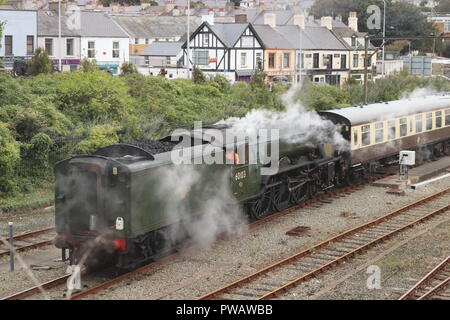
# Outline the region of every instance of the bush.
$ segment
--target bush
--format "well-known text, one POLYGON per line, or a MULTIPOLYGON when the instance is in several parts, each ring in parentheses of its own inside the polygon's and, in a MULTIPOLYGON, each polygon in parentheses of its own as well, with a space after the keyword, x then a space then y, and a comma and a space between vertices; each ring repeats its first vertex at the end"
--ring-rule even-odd
POLYGON ((51 64, 50 59, 47 52, 41 48, 37 48, 33 57, 28 67, 28 72, 29 74, 34 76, 43 73, 50 73, 51 69, 51 64))
POLYGON ((5 124, 0 122, 0 197, 7 193, 13 193, 18 190, 17 185, 14 180, 14 171, 16 164, 20 158, 20 150, 19 143, 15 141, 15 140, 11 133, 5 124))
POLYGON ((50 169, 49 158, 49 154, 53 145, 53 141, 49 136, 44 133, 38 133, 32 138, 30 144, 21 144, 21 151, 22 165, 23 169, 27 168, 21 172, 21 175, 34 178, 45 178, 49 176, 50 169))
POLYGON ((80 69, 81 71, 86 72, 98 71, 98 67, 97 63, 95 59, 91 60, 85 58, 81 60, 80 65, 81 68, 80 69))
POLYGON ((121 75, 125 75, 136 74, 138 73, 136 66, 133 63, 125 62, 121 65, 120 69, 121 71, 121 75))
POLYGON ((78 144, 76 148, 76 152, 80 154, 90 154, 103 147, 119 143, 119 138, 117 134, 117 128, 111 125, 105 124, 107 125, 98 125, 91 128, 88 138, 82 141, 78 144))

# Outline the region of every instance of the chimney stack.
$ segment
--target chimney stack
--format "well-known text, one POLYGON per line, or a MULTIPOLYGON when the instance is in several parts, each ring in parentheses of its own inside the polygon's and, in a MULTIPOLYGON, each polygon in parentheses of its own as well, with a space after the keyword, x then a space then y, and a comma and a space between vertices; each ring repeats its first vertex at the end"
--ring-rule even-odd
POLYGON ((348 27, 355 31, 356 32, 358 32, 358 22, 357 13, 355 12, 350 12, 349 14, 348 23, 348 27))
POLYGON ((267 25, 271 26, 273 28, 277 27, 276 26, 276 14, 274 13, 264 13, 264 24, 267 25))
POLYGON ((301 29, 305 29, 306 21, 305 15, 301 14, 295 14, 293 18, 293 24, 300 27, 301 29))
POLYGON ((321 25, 322 27, 326 27, 327 29, 332 30, 332 24, 333 18, 330 16, 325 16, 327 17, 322 17, 321 20, 321 25))
POLYGON ((235 17, 235 23, 247 23, 247 15, 245 14, 236 14, 235 17))

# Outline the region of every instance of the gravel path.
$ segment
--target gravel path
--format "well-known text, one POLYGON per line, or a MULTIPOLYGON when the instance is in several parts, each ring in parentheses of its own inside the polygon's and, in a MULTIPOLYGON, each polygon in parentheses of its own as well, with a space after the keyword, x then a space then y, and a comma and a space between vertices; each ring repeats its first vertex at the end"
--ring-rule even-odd
POLYGON ((334 200, 329 204, 324 204, 317 208, 313 207, 305 208, 271 221, 235 238, 217 242, 204 249, 196 251, 159 266, 133 279, 110 288, 90 299, 193 299, 234 281, 259 269, 328 238, 336 234, 385 214, 400 207, 450 186, 450 179, 446 179, 414 191, 409 189, 405 196, 390 195, 382 188, 368 186, 345 197, 334 200), (302 237, 287 236, 286 232, 298 226, 306 226, 311 228, 307 235, 302 237))
POLYGON ((7 236, 8 232, 8 222, 14 222, 14 233, 17 235, 23 233, 34 231, 51 227, 54 227, 55 223, 54 222, 54 207, 49 207, 44 209, 36 210, 25 213, 16 214, 8 213, 0 213, 0 236, 7 236))

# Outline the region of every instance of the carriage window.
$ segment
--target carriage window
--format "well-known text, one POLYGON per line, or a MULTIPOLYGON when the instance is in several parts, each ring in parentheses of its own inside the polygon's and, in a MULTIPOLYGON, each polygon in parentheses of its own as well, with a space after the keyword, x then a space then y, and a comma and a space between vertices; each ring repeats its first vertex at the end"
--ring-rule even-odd
POLYGON ((380 143, 383 142, 384 138, 384 123, 382 122, 375 124, 376 131, 375 140, 376 138, 376 143, 380 143))
POLYGON ((409 121, 409 132, 412 133, 413 131, 413 121, 412 117, 409 121))
POLYGON ((353 135, 353 143, 356 147, 358 144, 358 129, 354 128, 353 135))
POLYGON ((423 119, 423 115, 417 115, 416 118, 416 133, 418 133, 422 132, 423 127, 422 123, 423 119))
POLYGON ((448 110, 446 110, 445 113, 445 124, 446 126, 450 126, 450 109, 448 110))
POLYGON ((371 141, 370 132, 370 125, 365 125, 367 126, 362 126, 362 145, 365 146, 370 145, 371 141))
POLYGON ((426 116, 426 130, 431 130, 432 128, 432 120, 433 114, 431 113, 427 113, 426 116))
POLYGON ((388 139, 391 140, 395 139, 396 137, 396 125, 395 120, 390 120, 392 121, 388 121, 388 128, 389 126, 388 133, 388 139))
POLYGON ((442 126, 442 111, 437 111, 436 114, 436 128, 441 128, 442 126))
POLYGON ((401 120, 400 118, 400 136, 403 137, 407 135, 407 120, 406 118, 402 118, 401 120))

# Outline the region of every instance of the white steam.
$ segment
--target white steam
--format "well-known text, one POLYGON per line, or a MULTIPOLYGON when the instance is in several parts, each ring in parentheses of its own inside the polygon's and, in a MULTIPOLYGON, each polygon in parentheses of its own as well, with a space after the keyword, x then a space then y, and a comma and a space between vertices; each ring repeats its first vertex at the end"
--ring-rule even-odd
POLYGON ((232 129, 247 136, 257 136, 259 130, 264 129, 270 130, 275 129, 279 130, 281 140, 291 143, 305 143, 306 145, 314 147, 326 143, 331 143, 339 150, 349 150, 348 141, 344 139, 340 131, 342 129, 330 121, 322 118, 317 112, 306 110, 302 104, 294 99, 295 93, 300 90, 299 86, 295 86, 282 96, 282 100, 285 107, 285 111, 259 110, 252 110, 244 118, 232 118, 218 122, 220 123, 230 125, 232 129))
POLYGON ((157 196, 165 201, 165 213, 170 221, 181 221, 177 228, 170 230, 170 240, 174 243, 187 235, 192 242, 207 244, 212 242, 221 235, 244 231, 237 226, 245 225, 246 220, 245 216, 236 203, 236 199, 232 196, 230 174, 229 170, 218 170, 216 166, 182 165, 174 165, 159 171, 162 177, 157 196))

